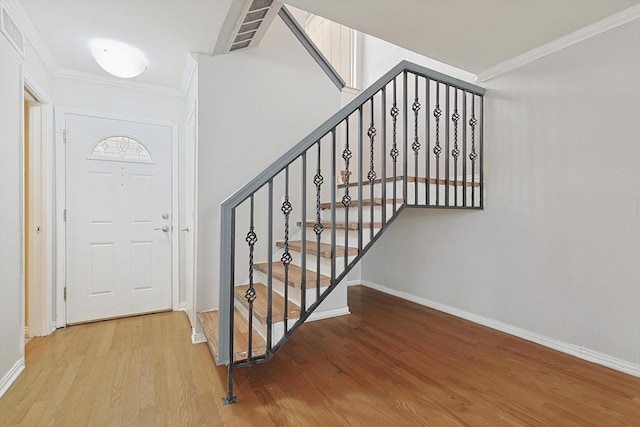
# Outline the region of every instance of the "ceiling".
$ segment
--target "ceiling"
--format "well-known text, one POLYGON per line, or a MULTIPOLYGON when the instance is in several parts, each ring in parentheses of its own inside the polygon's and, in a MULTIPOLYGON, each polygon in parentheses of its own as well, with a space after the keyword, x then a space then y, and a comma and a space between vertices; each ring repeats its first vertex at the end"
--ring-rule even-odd
POLYGON ((92 76, 115 82, 122 81, 110 76, 96 64, 88 47, 88 41, 93 38, 110 38, 129 44, 144 52, 148 60, 147 70, 140 76, 127 82, 183 92, 188 70, 189 52, 212 53, 219 34, 233 0, 20 0, 20 4, 50 54, 49 65, 56 74, 74 76, 92 76))
MULTIPOLYGON (((286 0, 289 4, 333 20, 448 64, 478 74, 503 62, 637 4, 640 0, 286 0)), ((227 17, 244 0, 7 0, 15 3, 31 23, 41 42, 39 52, 45 54, 45 61, 55 74, 119 83, 123 81, 110 76, 94 62, 87 42, 93 38, 111 38, 133 45, 145 53, 149 62, 147 70, 140 76, 125 83, 163 89, 175 94, 184 93, 190 72, 189 52, 212 53, 227 17)))
POLYGON ((473 73, 478 74, 507 60, 536 48, 637 4, 640 0, 320 0, 286 0, 289 4, 440 61, 473 73))

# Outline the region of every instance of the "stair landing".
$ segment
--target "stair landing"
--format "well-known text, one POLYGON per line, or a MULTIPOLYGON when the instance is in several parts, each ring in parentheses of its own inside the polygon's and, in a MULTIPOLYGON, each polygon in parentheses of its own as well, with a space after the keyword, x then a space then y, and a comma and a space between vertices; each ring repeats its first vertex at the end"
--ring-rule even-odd
MULTIPOLYGON (((357 200, 352 200, 350 204, 349 203, 349 208, 353 208, 358 207, 361 203, 363 207, 368 207, 372 205, 377 206, 381 206, 384 204, 382 198, 377 197, 372 200, 368 198, 361 201, 357 200)), ((332 202, 325 202, 320 204, 320 209, 332 209, 332 202)), ((345 207, 341 200, 335 203, 336 208, 340 209, 344 209, 345 207)), ((405 200, 402 198, 396 198, 396 204, 402 204, 405 200)), ((386 204, 393 204, 394 200, 393 198, 389 199, 386 199, 386 204)))
MULTIPOLYGON (((479 187, 480 185, 479 179, 472 180, 467 178, 466 182, 460 179, 454 179, 438 178, 440 179, 422 177, 408 176, 407 183, 419 182, 423 184, 427 182, 432 185, 440 185, 461 186, 465 185, 468 187, 479 187)), ((400 182, 404 180, 403 176, 399 175, 395 177, 387 177, 384 182, 394 182, 392 181, 400 182)), ((358 181, 348 183, 349 187, 358 187, 358 181)), ((374 179, 374 184, 379 184, 383 182, 381 178, 374 179)), ((337 188, 344 188, 348 186, 343 183, 337 185, 337 188)), ((371 182, 363 182, 363 188, 370 186, 371 182)))

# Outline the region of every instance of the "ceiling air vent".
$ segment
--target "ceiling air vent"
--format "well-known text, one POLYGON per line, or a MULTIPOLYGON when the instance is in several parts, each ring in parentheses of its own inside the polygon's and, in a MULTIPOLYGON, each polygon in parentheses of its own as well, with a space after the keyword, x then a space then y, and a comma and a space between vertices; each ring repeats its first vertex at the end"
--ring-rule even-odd
POLYGON ((273 18, 277 13, 282 3, 272 0, 253 0, 248 2, 237 24, 228 49, 229 52, 245 49, 257 44, 261 37, 268 27, 273 18))
POLYGON ((13 19, 4 6, 0 8, 0 30, 7 38, 24 59, 25 53, 25 38, 24 34, 20 29, 13 19))

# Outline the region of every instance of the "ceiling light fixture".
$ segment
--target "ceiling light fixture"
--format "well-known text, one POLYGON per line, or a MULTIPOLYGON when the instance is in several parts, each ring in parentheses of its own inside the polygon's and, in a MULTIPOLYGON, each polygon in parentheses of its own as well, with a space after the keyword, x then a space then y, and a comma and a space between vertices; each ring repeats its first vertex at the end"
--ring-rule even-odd
POLYGON ((125 43, 109 39, 92 39, 89 43, 93 58, 105 71, 117 77, 124 78, 133 78, 138 76, 146 70, 148 62, 144 54, 136 48, 125 43))

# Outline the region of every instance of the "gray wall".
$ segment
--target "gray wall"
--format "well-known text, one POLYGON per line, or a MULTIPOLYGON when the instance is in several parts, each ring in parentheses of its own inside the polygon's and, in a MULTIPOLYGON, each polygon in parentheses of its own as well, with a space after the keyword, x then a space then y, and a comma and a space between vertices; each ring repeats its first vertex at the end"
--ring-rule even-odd
POLYGON ((407 210, 363 261, 363 276, 365 280, 530 331, 559 341, 599 352, 637 365, 640 354, 640 224, 639 217, 640 183, 640 145, 638 141, 640 78, 640 21, 635 21, 538 60, 485 83, 488 90, 486 104, 486 210, 479 212, 407 210))

